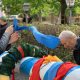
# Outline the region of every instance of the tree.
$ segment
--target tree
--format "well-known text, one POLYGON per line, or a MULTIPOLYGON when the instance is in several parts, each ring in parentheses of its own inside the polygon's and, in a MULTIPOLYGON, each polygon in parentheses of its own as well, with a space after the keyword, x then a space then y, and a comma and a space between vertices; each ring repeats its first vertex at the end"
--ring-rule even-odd
POLYGON ((2 0, 2 2, 1 6, 5 6, 1 8, 3 9, 1 10, 4 10, 6 14, 6 7, 8 6, 12 7, 11 8, 10 14, 16 14, 20 13, 23 9, 22 7, 23 3, 22 5, 23 2, 20 0, 2 0))
MULTIPOLYGON (((70 13, 69 12, 69 8, 67 8, 66 1, 64 0, 2 0, 2 5, 4 5, 3 10, 5 10, 5 7, 9 5, 11 6, 11 10, 10 14, 14 14, 23 13, 24 11, 23 12, 23 7, 22 7, 24 2, 28 2, 30 5, 29 13, 32 14, 39 14, 41 19, 41 16, 46 16, 52 12, 54 12, 55 15, 58 15, 59 11, 61 11, 61 23, 63 24, 68 21, 66 19, 66 14, 70 13)), ((78 13, 79 15, 80 1, 80 0, 76 0, 75 3, 74 7, 72 9, 73 14, 74 14, 78 13)))
POLYGON ((65 15, 65 11, 67 7, 66 2, 65 0, 53 0, 51 3, 51 7, 53 5, 56 10, 57 10, 58 14, 60 10, 61 12, 61 24, 64 24, 65 22, 65 17, 66 19, 65 15))
MULTIPOLYGON (((30 9, 29 9, 29 13, 31 13, 31 14, 39 14, 41 19, 42 14, 41 14, 41 11, 44 11, 44 16, 46 12, 46 14, 49 12, 50 8, 49 8, 49 5, 46 4, 45 0, 42 1, 42 0, 27 0, 28 3, 30 4, 30 9), (47 10, 45 8, 47 7, 47 10), (45 5, 47 5, 45 6, 45 5), (48 6, 48 7, 47 6, 48 6)), ((23 6, 23 4, 26 0, 10 0, 10 1, 9 0, 2 0, 2 5, 1 6, 4 5, 4 7, 2 7, 2 10, 4 10, 6 12, 6 9, 5 8, 6 8, 6 6, 10 5, 11 8, 10 14, 19 14, 19 13, 24 13, 22 5, 23 6)))

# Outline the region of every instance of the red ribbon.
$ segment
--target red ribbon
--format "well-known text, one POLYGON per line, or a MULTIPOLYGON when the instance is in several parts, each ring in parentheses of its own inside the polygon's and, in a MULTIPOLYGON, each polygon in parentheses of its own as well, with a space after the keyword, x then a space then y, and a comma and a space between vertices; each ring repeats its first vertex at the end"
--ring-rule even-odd
POLYGON ((21 47, 17 47, 20 52, 21 52, 22 58, 24 58, 24 53, 22 48, 21 47))
POLYGON ((12 80, 15 80, 14 69, 12 71, 13 74, 12 75, 12 80))

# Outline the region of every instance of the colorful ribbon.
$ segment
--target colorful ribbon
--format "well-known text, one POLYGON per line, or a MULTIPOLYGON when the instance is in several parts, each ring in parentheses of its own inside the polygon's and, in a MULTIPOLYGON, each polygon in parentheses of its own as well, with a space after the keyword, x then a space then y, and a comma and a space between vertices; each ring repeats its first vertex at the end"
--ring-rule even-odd
POLYGON ((17 19, 15 19, 13 20, 14 24, 13 23, 14 27, 14 31, 13 32, 17 31, 22 30, 32 31, 34 36, 38 42, 48 47, 49 48, 53 49, 59 44, 60 40, 60 39, 54 36, 50 35, 46 35, 39 32, 35 26, 30 26, 26 27, 28 26, 19 27, 17 23, 17 19))
POLYGON ((18 49, 20 52, 22 56, 23 59, 24 57, 24 52, 22 48, 20 47, 18 47, 18 49))

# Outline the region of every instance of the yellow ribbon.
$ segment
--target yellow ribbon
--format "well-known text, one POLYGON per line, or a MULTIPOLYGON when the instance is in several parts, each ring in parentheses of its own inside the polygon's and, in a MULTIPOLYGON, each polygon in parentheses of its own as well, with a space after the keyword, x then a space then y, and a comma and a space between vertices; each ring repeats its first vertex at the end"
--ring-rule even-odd
POLYGON ((45 64, 51 61, 56 61, 54 62, 61 61, 61 62, 63 61, 56 56, 57 55, 53 56, 49 55, 43 59, 45 59, 46 60, 42 63, 45 64))
POLYGON ((10 80, 9 77, 10 76, 0 75, 0 80, 10 80))

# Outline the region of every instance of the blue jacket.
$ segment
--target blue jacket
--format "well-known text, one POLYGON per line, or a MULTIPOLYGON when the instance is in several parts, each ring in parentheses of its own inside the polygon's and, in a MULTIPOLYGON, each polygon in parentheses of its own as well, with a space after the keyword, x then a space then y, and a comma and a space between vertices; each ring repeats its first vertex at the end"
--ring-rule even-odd
POLYGON ((75 47, 73 51, 74 58, 77 64, 80 65, 80 36, 78 36, 77 41, 75 47))

